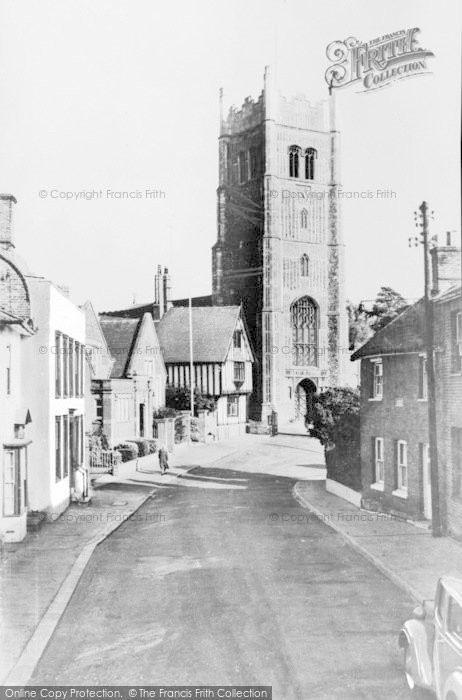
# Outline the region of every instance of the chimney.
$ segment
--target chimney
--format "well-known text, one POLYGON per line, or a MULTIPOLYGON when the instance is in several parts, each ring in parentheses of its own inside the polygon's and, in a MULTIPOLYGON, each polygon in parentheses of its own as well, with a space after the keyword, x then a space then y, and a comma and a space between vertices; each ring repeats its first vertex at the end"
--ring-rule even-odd
POLYGON ((461 282, 461 246, 456 244, 455 232, 446 232, 445 237, 445 245, 436 244, 430 251, 431 257, 431 266, 432 286, 431 293, 434 295, 445 291, 450 287, 461 282))
POLYGON ((166 312, 173 306, 171 298, 171 287, 170 276, 168 273, 168 268, 165 267, 163 277, 163 293, 164 309, 164 313, 166 312))
POLYGON ((15 247, 13 241, 13 205, 17 203, 16 198, 10 194, 0 194, 0 248, 7 251, 15 247))
POLYGON ((164 293, 162 273, 162 266, 158 265, 154 280, 154 289, 155 293, 154 300, 154 318, 158 319, 162 318, 164 311, 164 293))

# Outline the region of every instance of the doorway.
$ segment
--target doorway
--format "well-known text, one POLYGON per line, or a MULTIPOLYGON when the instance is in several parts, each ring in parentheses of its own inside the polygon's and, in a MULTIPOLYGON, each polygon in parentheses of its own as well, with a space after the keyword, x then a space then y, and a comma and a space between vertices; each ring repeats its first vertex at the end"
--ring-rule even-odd
POLYGON ((145 404, 140 402, 139 407, 139 431, 140 437, 144 437, 145 435, 145 404))
POLYGON ((305 378, 297 385, 295 393, 295 409, 296 419, 309 423, 311 422, 312 406, 313 398, 317 390, 316 384, 311 379, 305 378))
POLYGON ((430 458, 429 443, 421 443, 420 447, 421 451, 422 476, 423 492, 423 505, 424 517, 430 521, 432 518, 432 509, 431 486, 431 477, 430 458))

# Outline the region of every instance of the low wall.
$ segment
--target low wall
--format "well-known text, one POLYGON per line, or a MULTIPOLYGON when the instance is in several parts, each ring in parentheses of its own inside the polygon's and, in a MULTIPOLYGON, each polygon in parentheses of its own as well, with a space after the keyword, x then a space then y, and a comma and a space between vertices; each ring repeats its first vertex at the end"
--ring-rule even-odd
POLYGON ((354 490, 332 479, 328 478, 326 480, 326 490, 331 493, 351 503, 358 508, 362 507, 361 506, 361 493, 354 490))
POLYGON ((125 462, 120 463, 114 466, 113 472, 113 476, 122 477, 127 476, 132 474, 134 469, 142 471, 147 470, 159 470, 158 455, 154 453, 125 462))

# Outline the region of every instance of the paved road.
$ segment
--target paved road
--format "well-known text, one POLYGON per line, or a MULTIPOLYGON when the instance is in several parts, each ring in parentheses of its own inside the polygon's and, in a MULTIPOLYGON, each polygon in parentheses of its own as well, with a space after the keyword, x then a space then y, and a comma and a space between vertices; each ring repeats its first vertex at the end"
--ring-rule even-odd
MULTIPOLYGON (((346 545, 343 539, 292 499, 293 479, 252 472, 252 452, 248 450, 204 468, 197 467, 163 489, 96 551, 32 679, 34 684, 199 684, 272 685, 275 700, 408 698, 401 672, 401 656, 396 643, 397 631, 414 603, 364 559, 346 545), (239 463, 239 472, 230 468, 239 463)), ((253 457, 261 460, 261 446, 253 457)))

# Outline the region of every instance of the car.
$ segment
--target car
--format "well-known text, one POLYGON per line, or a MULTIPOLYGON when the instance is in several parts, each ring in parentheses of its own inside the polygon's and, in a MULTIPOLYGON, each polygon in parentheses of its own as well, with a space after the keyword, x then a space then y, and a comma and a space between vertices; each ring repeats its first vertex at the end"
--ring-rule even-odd
POLYGON ((399 646, 403 649, 404 659, 404 670, 407 683, 411 691, 417 694, 424 689, 433 691, 439 700, 462 700, 462 580, 451 577, 442 577, 438 582, 434 601, 426 600, 414 610, 410 620, 406 621, 399 633, 399 646))

